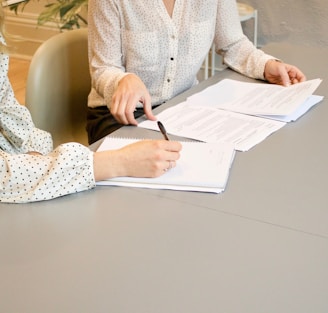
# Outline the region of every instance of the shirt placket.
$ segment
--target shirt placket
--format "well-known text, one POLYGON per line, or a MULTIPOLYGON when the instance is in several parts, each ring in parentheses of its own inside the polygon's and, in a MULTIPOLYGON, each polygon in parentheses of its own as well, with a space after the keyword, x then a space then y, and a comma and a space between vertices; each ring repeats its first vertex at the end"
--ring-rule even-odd
POLYGON ((162 97, 165 99, 169 99, 172 95, 173 93, 176 76, 177 67, 178 53, 178 33, 176 28, 173 24, 169 29, 168 33, 169 39, 169 43, 167 56, 168 60, 165 60, 167 65, 166 68, 164 78, 162 93, 162 97))

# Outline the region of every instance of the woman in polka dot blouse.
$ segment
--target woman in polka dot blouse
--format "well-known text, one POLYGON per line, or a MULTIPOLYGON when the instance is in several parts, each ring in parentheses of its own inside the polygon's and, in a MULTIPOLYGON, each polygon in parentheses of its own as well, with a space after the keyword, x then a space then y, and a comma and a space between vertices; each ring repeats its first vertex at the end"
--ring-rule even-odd
POLYGON ((136 1, 126 0, 88 0, 89 60, 92 74, 93 88, 89 97, 89 119, 88 123, 89 143, 93 142, 124 124, 137 124, 136 118, 145 113, 149 119, 154 119, 152 108, 188 89, 197 83, 196 76, 213 42, 219 54, 224 54, 224 61, 231 68, 247 76, 258 79, 265 79, 272 83, 285 85, 306 80, 304 74, 296 67, 277 61, 254 46, 243 33, 235 0, 140 0, 136 1))
POLYGON ((177 142, 161 140, 155 141, 142 141, 117 150, 93 153, 86 147, 77 143, 69 143, 61 145, 53 150, 51 135, 34 127, 29 111, 25 106, 18 104, 7 76, 8 66, 8 50, 3 39, 3 11, 0 4, 0 141, 0 202, 26 202, 46 200, 89 189, 95 187, 95 181, 117 176, 130 176, 155 177, 162 174, 170 167, 175 166, 175 162, 179 157, 179 152, 181 148, 181 144, 177 142))

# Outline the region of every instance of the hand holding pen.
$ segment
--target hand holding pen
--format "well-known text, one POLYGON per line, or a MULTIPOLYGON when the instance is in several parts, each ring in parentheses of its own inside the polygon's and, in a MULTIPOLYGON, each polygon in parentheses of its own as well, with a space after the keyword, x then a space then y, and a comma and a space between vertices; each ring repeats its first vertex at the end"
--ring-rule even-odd
MULTIPOLYGON (((163 124, 159 121, 157 123, 161 133, 162 133, 163 136, 166 141, 170 141, 168 136, 167 133, 167 132, 163 124)), ((167 171, 174 167, 175 167, 176 163, 176 161, 174 160, 168 160, 169 164, 169 166, 163 171, 167 171)))

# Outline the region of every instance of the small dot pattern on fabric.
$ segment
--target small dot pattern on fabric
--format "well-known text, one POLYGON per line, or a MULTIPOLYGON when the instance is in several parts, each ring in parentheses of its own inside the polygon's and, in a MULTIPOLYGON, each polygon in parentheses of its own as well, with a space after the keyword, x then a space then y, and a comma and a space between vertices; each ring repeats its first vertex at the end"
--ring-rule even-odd
MULTIPOLYGON (((50 134, 35 127, 28 109, 24 106, 19 104, 15 98, 8 76, 8 56, 0 52, 0 202, 19 203, 46 200, 89 189, 95 186, 93 170, 93 153, 86 147, 77 143, 69 143, 58 146, 54 151, 50 134), (26 154, 29 152, 37 152, 42 155, 26 154)), ((4 39, 0 36, 1 43, 4 39)))
POLYGON ((104 105, 110 106, 112 97, 121 78, 128 73, 136 73, 145 84, 151 95, 153 105, 160 104, 197 84, 197 74, 214 41, 218 51, 224 51, 225 61, 230 67, 239 72, 251 77, 263 79, 264 65, 271 56, 266 55, 252 44, 242 32, 237 6, 235 0, 175 0, 173 15, 170 17, 162 0, 144 0, 140 1, 120 0, 90 0, 88 5, 89 57, 94 88, 91 92, 89 99, 89 106, 94 107, 104 105))

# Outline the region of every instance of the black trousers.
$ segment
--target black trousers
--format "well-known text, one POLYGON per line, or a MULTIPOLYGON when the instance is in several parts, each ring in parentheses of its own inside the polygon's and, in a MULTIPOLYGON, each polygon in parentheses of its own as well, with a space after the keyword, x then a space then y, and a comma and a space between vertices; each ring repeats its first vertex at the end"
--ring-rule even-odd
MULTIPOLYGON (((107 106, 102 106, 100 107, 92 108, 88 108, 87 113, 87 124, 86 128, 88 135, 88 140, 89 144, 91 144, 111 133, 123 126, 122 124, 118 123, 115 119, 111 114, 107 106)), ((144 114, 143 108, 139 108, 134 112, 134 116, 136 119, 144 114)))

